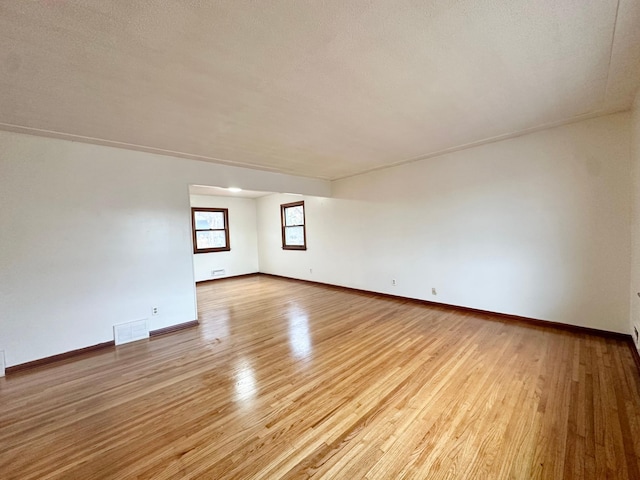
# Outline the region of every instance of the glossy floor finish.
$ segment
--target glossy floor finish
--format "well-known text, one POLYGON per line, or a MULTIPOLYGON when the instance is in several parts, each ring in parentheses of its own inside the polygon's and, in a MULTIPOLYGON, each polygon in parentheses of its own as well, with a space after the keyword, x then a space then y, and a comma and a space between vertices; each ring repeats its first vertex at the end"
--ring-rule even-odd
POLYGON ((482 479, 640 478, 640 377, 626 342, 462 312, 264 276, 209 282, 198 287, 200 327, 97 353, 0 380, 0 479, 188 478, 223 479, 288 479, 293 478, 366 479, 433 478, 482 479))

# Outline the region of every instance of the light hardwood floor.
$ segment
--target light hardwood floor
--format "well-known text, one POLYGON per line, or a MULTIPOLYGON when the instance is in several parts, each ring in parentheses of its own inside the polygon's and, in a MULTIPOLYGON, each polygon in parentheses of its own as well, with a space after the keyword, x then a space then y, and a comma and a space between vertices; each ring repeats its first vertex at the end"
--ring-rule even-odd
POLYGON ((0 479, 196 478, 213 479, 288 479, 292 478, 367 479, 431 478, 484 479, 640 478, 640 377, 626 342, 537 326, 480 314, 467 313, 259 275, 204 284, 198 287, 200 327, 96 353, 0 379, 0 479))

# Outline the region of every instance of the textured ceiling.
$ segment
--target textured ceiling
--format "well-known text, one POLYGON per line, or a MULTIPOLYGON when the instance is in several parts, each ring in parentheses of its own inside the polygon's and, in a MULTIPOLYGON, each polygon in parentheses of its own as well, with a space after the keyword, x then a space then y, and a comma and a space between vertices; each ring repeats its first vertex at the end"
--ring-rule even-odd
POLYGON ((322 178, 333 179, 575 119, 629 108, 640 80, 640 0, 432 0, 327 0, 320 2, 281 0, 258 2, 246 0, 195 1, 7 0, 0 1, 0 128, 158 152, 322 178))

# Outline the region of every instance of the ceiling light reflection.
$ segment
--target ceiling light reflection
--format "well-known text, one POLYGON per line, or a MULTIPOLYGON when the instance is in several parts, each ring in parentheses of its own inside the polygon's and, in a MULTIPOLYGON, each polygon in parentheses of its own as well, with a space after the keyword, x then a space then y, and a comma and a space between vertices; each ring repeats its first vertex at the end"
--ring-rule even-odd
POLYGON ((288 312, 288 322, 289 326, 288 330, 289 342, 293 356, 297 358, 306 358, 310 356, 312 352, 312 346, 307 315, 305 311, 296 305, 290 305, 288 312))
POLYGON ((236 365, 235 382, 235 398, 237 402, 244 403, 253 399, 256 394, 256 382, 253 368, 249 362, 245 359, 243 359, 236 365))

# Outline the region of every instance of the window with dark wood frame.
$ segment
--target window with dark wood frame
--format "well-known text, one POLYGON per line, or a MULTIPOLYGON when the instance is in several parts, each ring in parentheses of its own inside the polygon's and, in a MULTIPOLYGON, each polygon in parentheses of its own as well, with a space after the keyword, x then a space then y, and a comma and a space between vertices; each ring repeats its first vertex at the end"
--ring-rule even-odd
POLYGON ((228 209, 224 208, 206 208, 192 207, 192 220, 193 238, 194 254, 224 251, 230 251, 228 213, 228 209))
POLYGON ((306 250, 306 231, 305 222, 304 201, 281 204, 282 248, 290 250, 306 250))

